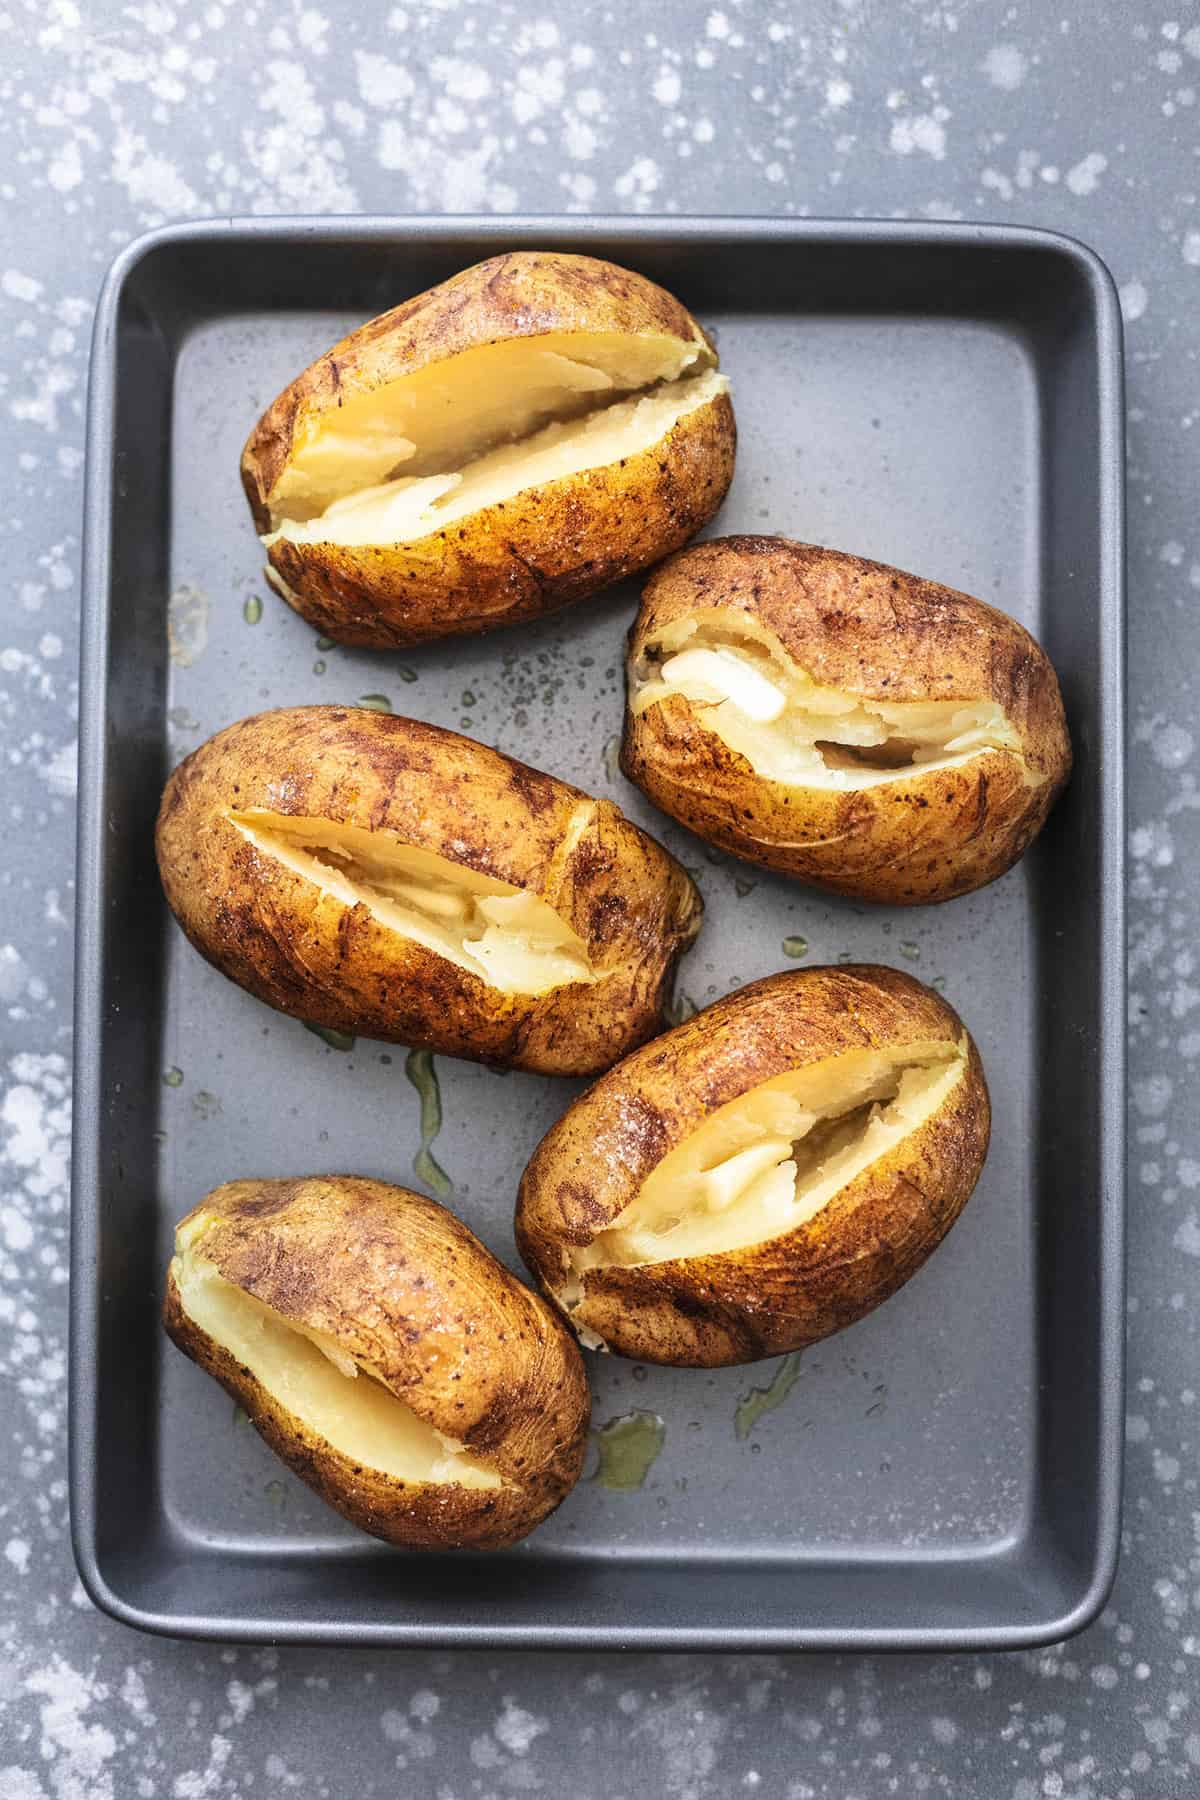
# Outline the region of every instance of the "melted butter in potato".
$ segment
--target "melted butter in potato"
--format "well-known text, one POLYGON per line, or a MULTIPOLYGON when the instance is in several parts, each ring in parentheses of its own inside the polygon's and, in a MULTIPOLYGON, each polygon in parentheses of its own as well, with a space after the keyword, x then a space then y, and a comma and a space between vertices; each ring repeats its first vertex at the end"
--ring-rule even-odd
MULTIPOLYGON (((633 1266, 730 1251, 758 1244, 792 1231, 815 1216, 841 1190, 935 1114, 966 1074, 968 1049, 965 1038, 958 1043, 934 1042, 850 1051, 777 1076, 718 1108, 655 1167, 633 1200, 606 1231, 572 1254, 576 1275, 599 1266, 633 1266)), ((568 1306, 580 1297, 577 1291, 560 1296, 568 1306)))
POLYGON ((540 897, 379 831, 370 831, 321 819, 296 818, 255 808, 229 812, 229 821, 260 852, 308 880, 346 906, 365 905, 383 925, 471 973, 501 992, 536 996, 569 983, 591 983, 597 979, 584 940, 540 897))
POLYGON ((503 1478, 468 1455, 462 1445, 427 1424, 325 1334, 294 1326, 288 1319, 224 1279, 199 1250, 205 1223, 201 1214, 179 1232, 172 1268, 184 1314, 253 1376, 294 1420, 321 1436, 351 1461, 406 1482, 448 1484, 469 1488, 500 1488, 503 1478))
POLYGON ((428 365, 369 393, 355 394, 314 419, 271 495, 272 532, 262 539, 268 548, 278 537, 301 543, 329 542, 352 546, 413 541, 528 488, 638 454, 660 440, 678 420, 727 389, 729 383, 711 367, 712 355, 701 343, 650 334, 578 333, 501 340, 428 365))
POLYGON ((676 694, 689 703, 702 726, 747 760, 757 775, 788 785, 851 791, 912 774, 954 766, 987 751, 1007 751, 1021 758, 1020 737, 1000 706, 989 700, 911 701, 867 700, 820 684, 793 662, 772 632, 728 608, 693 614, 667 630, 644 651, 632 683, 631 708, 636 715, 676 694))

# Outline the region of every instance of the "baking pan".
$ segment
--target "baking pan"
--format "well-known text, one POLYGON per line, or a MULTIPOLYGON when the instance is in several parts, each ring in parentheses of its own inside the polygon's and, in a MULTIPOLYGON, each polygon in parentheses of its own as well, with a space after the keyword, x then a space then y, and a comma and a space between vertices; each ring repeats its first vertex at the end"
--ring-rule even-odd
MULTIPOLYGON (((1118 1541, 1122 1357, 1122 435, 1120 319, 1108 273, 1086 248, 1035 230, 952 225, 739 219, 236 220, 166 229, 120 256, 99 303, 92 370, 83 631, 71 1402, 73 1527, 81 1579, 102 1609, 143 1629, 200 1637, 365 1643, 735 1649, 1019 1646, 1061 1638, 1094 1617, 1110 1587, 1118 1541), (945 987, 977 1036, 993 1088, 994 1146, 978 1191, 944 1246, 897 1297, 855 1327, 787 1362, 706 1373, 591 1358, 597 1427, 593 1474, 530 1541, 505 1555, 413 1557, 354 1534, 277 1463, 221 1391, 164 1341, 157 1306, 173 1221, 215 1183, 238 1175, 350 1170, 415 1184, 422 1108, 403 1051, 362 1040, 345 1050, 259 1005, 208 968, 169 921, 152 862, 152 820, 167 768, 218 726, 269 705, 363 697, 475 735, 620 803, 699 873, 709 917, 679 985, 699 1005, 796 959, 891 961, 945 987), (245 431, 284 382, 351 325, 492 252, 519 245, 581 250, 632 265, 675 290, 718 336, 742 435, 734 487, 714 530, 786 532, 914 569, 1008 608, 1040 636, 1061 675, 1078 757, 1071 789, 1026 861, 993 887, 940 908, 898 913, 823 897, 716 855, 651 810, 615 771, 622 643, 636 593, 625 585, 533 627, 388 656, 329 647, 267 590, 235 467, 245 431)), ((442 1125, 430 1149, 468 1223, 514 1267, 511 1216, 518 1171, 577 1085, 438 1060, 442 1125)))

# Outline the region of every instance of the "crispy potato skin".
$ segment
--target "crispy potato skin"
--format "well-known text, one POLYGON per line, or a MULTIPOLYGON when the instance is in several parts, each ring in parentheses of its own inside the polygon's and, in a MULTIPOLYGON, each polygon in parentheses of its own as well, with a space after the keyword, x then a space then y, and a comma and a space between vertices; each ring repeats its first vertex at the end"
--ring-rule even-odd
MULTIPOLYGON (((732 405, 724 394, 686 417, 653 449, 617 464, 535 487, 408 545, 356 547, 278 542, 267 553, 287 599, 316 628, 343 643, 388 648, 520 622, 595 592, 677 549, 715 513, 732 479, 737 437, 732 405)), ((677 300, 644 277, 597 259, 546 252, 516 252, 491 258, 367 323, 310 366, 273 402, 249 436, 241 460, 242 480, 259 533, 270 531, 270 498, 297 445, 324 412, 430 364, 497 340, 584 331, 664 335, 703 346, 707 362, 717 361, 710 339, 677 300)))
MULTIPOLYGON (((800 1348, 852 1323, 895 1292, 944 1237, 973 1190, 986 1156, 990 1127, 989 1099, 978 1052, 971 1042, 967 1070, 942 1107, 902 1143, 857 1176, 805 1225, 773 1240, 738 1250, 638 1267, 589 1269, 573 1322, 597 1333, 614 1352, 648 1362, 707 1367, 744 1362, 800 1348)), ((653 1168, 717 1108, 780 1073, 857 1048, 934 1041, 959 1042, 964 1026, 935 992, 900 971, 869 965, 839 965, 778 974, 739 990, 633 1054, 591 1087, 542 1139, 521 1180, 516 1220, 517 1242, 525 1262, 551 1298, 568 1272, 567 1246, 587 1244, 622 1213, 653 1168)))
POLYGON ((412 1548, 502 1548, 522 1538, 556 1508, 577 1481, 584 1459, 590 1404, 584 1364, 572 1337, 555 1312, 499 1264, 465 1226, 436 1202, 408 1190, 350 1175, 289 1180, 240 1180, 223 1185, 193 1210, 213 1218, 202 1239, 203 1253, 229 1281, 297 1324, 327 1333, 424 1421, 465 1444, 470 1454, 499 1472, 507 1485, 494 1489, 407 1482, 354 1463, 292 1414, 183 1311, 173 1273, 168 1275, 163 1317, 172 1340, 234 1396, 271 1448, 334 1509, 374 1537, 412 1548))
POLYGON ((865 559, 773 537, 733 537, 706 541, 672 558, 648 580, 629 644, 630 671, 661 629, 697 610, 719 607, 747 614, 773 632, 792 659, 818 682, 873 700, 995 700, 1020 733, 1023 761, 1009 752, 989 751, 949 770, 914 772, 856 792, 793 787, 756 775, 747 760, 698 723, 690 705, 677 695, 626 718, 620 766, 660 809, 723 849, 816 886, 892 906, 934 903, 977 889, 1010 869, 1040 829, 1070 774, 1072 754, 1057 677, 1039 644, 1011 617, 967 595, 865 559))
POLYGON ((157 823, 157 853, 166 898, 191 943, 222 972, 274 1008, 312 1023, 501 1065, 559 1074, 594 1074, 661 1028, 675 962, 699 929, 703 902, 683 868, 614 806, 451 731, 363 709, 318 705, 264 713, 224 729, 190 755, 167 781, 157 823), (248 842, 228 819, 229 809, 253 808, 379 830, 539 895, 574 927, 604 979, 557 988, 539 997, 507 994, 385 926, 362 903, 350 909, 248 842))

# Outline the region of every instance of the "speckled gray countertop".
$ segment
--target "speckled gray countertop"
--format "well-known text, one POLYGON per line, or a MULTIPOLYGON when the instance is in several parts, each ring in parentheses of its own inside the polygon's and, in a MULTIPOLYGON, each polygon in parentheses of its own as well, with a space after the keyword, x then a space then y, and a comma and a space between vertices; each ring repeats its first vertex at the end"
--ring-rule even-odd
POLYGON ((1200 1573, 1194 1324, 1200 1289, 1200 994, 1193 679, 1200 656, 1200 431, 1199 5, 820 2, 816 4, 491 5, 432 0, 375 9, 280 0, 271 6, 15 0, 0 16, 5 241, 1 250, 7 581, 0 645, 3 794, 0 1105, 0 1431, 8 1448, 0 1497, 0 1800, 224 1800, 259 1793, 453 1800, 507 1794, 859 1800, 927 1793, 1095 1800, 1192 1793, 1200 1782, 1200 1573), (1073 233, 1095 246, 1116 275, 1126 319, 1129 376, 1131 965, 1130 1371, 1124 1559, 1112 1602, 1097 1626, 1070 1644, 1028 1655, 917 1659, 389 1655, 206 1648, 138 1638, 93 1611, 70 1563, 65 1472, 65 1330, 76 635, 84 398, 90 310, 113 252, 143 227, 209 213, 519 210, 788 212, 1024 221, 1073 233))

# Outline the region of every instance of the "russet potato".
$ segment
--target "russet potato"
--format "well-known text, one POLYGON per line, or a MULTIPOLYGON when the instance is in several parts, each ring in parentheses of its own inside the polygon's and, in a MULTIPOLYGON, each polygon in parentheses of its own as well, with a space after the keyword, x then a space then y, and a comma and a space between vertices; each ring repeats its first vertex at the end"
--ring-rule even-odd
POLYGON ((243 483, 278 591, 319 630, 345 643, 391 648, 530 619, 639 570, 686 542, 716 511, 732 478, 736 432, 728 388, 711 341, 677 300, 641 275, 589 257, 523 250, 491 258, 365 324, 311 365, 271 405, 250 434, 241 461, 243 483))
POLYGON ((630 639, 623 770, 661 809, 722 849, 817 886, 893 906, 936 902, 976 889, 1007 871, 1040 830, 1071 769, 1071 749, 1056 673, 1035 640, 1010 617, 970 596, 854 556, 769 536, 708 540, 679 554, 650 576, 630 639))
POLYGON ((402 1188, 349 1175, 287 1180, 238 1180, 215 1189, 180 1223, 166 1285, 163 1320, 173 1341, 238 1400, 264 1439, 328 1504, 371 1535, 411 1548, 499 1548, 519 1540, 557 1506, 578 1479, 586 1444, 590 1397, 579 1351, 557 1314, 498 1263, 465 1226, 432 1200, 402 1188))
POLYGON ((614 806, 451 731, 366 709, 316 705, 265 713, 228 727, 190 754, 166 783, 156 831, 159 867, 167 899, 189 939, 219 970, 270 1005, 312 1024, 511 1067, 572 1075, 596 1073, 662 1027, 676 961, 699 929, 703 903, 685 870, 614 806))
POLYGON ((986 1155, 990 1124, 988 1095, 977 1050, 957 1015, 933 990, 896 970, 848 964, 778 974, 737 991, 623 1060, 570 1107, 537 1148, 520 1183, 516 1236, 526 1264, 588 1345, 654 1363, 707 1366, 742 1362, 800 1348, 864 1316, 912 1275, 948 1231, 974 1188, 986 1155))

